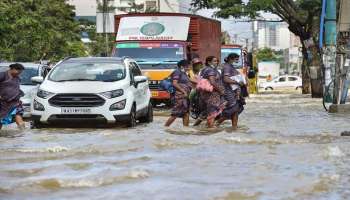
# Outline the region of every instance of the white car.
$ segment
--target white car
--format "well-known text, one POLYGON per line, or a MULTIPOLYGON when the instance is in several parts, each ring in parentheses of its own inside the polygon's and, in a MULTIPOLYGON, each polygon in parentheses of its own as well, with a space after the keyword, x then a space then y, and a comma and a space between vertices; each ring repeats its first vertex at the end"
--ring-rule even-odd
POLYGON ((265 82, 260 83, 259 88, 262 88, 266 90, 285 89, 297 89, 302 88, 302 79, 299 77, 297 76, 285 75, 284 76, 280 76, 276 78, 271 81, 265 82))
POLYGON ((31 108, 33 124, 33 128, 40 128, 51 124, 63 122, 102 122, 112 124, 119 122, 124 122, 130 127, 136 126, 136 120, 143 122, 153 122, 153 111, 151 101, 150 103, 151 94, 149 89, 147 77, 141 75, 141 71, 135 61, 129 58, 70 58, 56 64, 43 81, 43 77, 35 77, 31 80, 35 82, 42 82, 33 100, 31 108))
MULTIPOLYGON (((19 63, 23 65, 25 69, 20 76, 21 80, 21 82, 20 89, 24 92, 24 96, 21 99, 23 105, 24 111, 23 117, 28 119, 31 115, 30 110, 30 105, 32 98, 33 94, 36 92, 38 85, 32 82, 31 79, 33 77, 42 75, 41 74, 41 66, 40 64, 32 63, 19 63)), ((14 63, 0 63, 0 73, 9 69, 9 65, 14 63)))

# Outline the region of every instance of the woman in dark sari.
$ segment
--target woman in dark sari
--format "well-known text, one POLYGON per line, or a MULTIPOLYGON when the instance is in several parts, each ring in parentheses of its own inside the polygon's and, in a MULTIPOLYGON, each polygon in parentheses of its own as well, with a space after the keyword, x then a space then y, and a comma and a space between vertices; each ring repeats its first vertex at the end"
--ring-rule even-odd
MULTIPOLYGON (((206 67, 202 70, 200 75, 203 79, 207 79, 212 87, 213 87, 213 91, 212 92, 206 91, 201 91, 201 95, 200 99, 202 100, 205 105, 206 109, 202 111, 202 114, 205 113, 207 120, 207 124, 209 128, 215 127, 214 126, 214 122, 216 117, 219 116, 225 107, 226 101, 221 97, 224 93, 224 87, 223 87, 221 78, 220 73, 217 69, 218 63, 218 59, 214 56, 210 56, 206 58, 206 67)), ((198 119, 194 125, 198 125, 201 123, 201 119, 198 119)))
POLYGON ((223 67, 222 72, 222 78, 224 85, 225 89, 225 93, 224 96, 227 103, 226 107, 222 113, 222 115, 218 121, 218 124, 220 124, 224 121, 228 119, 231 119, 232 123, 232 128, 235 129, 237 128, 238 120, 238 116, 243 110, 244 99, 241 95, 241 91, 239 86, 238 89, 233 90, 231 86, 235 84, 241 86, 245 85, 243 83, 239 83, 231 79, 231 77, 241 74, 238 70, 236 70, 233 64, 239 62, 239 55, 234 53, 231 54, 229 54, 225 61, 226 62, 223 67))
POLYGON ((189 95, 191 91, 191 81, 188 75, 188 74, 190 70, 190 63, 186 60, 182 60, 178 62, 178 66, 176 70, 171 74, 171 78, 173 85, 176 90, 175 95, 174 93, 172 97, 174 101, 174 104, 172 110, 171 115, 165 124, 166 127, 170 126, 176 119, 177 118, 182 118, 183 120, 183 125, 185 126, 189 126, 189 110, 190 108, 189 95))
POLYGON ((2 125, 10 124, 14 121, 16 122, 19 128, 24 129, 24 122, 22 118, 23 112, 24 112, 20 98, 24 94, 20 89, 20 80, 19 76, 24 69, 23 65, 17 63, 9 65, 10 69, 8 71, 0 73, 0 130, 2 127, 2 125))

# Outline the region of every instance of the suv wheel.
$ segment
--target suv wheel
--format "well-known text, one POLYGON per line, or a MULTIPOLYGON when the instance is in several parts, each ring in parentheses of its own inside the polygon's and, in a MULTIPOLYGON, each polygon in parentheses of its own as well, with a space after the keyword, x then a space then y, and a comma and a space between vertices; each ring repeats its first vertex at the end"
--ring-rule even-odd
POLYGON ((127 123, 128 123, 128 127, 135 127, 137 123, 136 120, 136 109, 135 105, 133 105, 131 110, 130 112, 129 119, 127 123))
POLYGON ((147 110, 147 112, 145 116, 141 118, 140 117, 140 122, 145 123, 149 123, 153 122, 153 108, 152 103, 149 103, 147 110))
POLYGON ((33 120, 35 121, 31 121, 30 127, 32 128, 30 129, 38 129, 45 128, 45 125, 39 121, 37 120, 33 120))

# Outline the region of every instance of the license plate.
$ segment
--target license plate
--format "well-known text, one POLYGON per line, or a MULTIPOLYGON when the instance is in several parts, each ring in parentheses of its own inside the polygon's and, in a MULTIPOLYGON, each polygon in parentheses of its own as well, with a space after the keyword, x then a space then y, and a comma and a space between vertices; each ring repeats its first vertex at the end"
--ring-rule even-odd
POLYGON ((87 108, 62 108, 61 111, 62 114, 89 114, 91 113, 91 109, 87 108))
POLYGON ((158 97, 158 91, 151 91, 152 97, 158 97))

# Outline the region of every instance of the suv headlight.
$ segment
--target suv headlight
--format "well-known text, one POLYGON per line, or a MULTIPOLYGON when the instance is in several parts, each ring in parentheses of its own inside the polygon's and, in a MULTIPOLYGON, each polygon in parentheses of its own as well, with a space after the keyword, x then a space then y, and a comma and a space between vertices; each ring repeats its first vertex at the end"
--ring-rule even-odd
POLYGON ((37 96, 41 98, 46 99, 54 94, 55 93, 53 93, 39 89, 37 92, 37 96))
POLYGON ((124 109, 126 104, 126 100, 121 100, 123 101, 120 101, 111 105, 110 107, 110 111, 122 110, 124 109))
POLYGON ((44 106, 40 103, 38 101, 34 100, 34 102, 33 106, 34 110, 41 111, 45 111, 45 110, 44 106))
POLYGON ((123 95, 124 93, 122 89, 117 89, 119 90, 115 90, 101 93, 100 94, 105 97, 110 99, 113 98, 118 97, 123 95))

